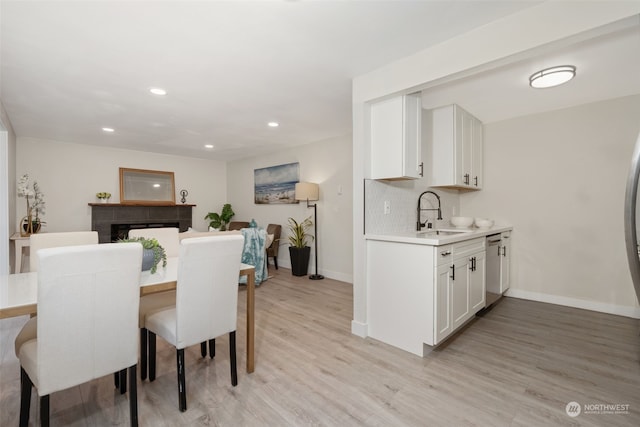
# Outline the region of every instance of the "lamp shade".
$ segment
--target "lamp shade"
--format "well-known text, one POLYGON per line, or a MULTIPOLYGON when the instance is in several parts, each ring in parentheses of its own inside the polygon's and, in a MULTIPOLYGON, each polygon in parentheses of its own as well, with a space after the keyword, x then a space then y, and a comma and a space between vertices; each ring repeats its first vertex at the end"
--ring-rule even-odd
POLYGON ((314 201, 319 200, 319 185, 314 183, 304 182, 300 182, 295 184, 295 200, 305 200, 314 201))

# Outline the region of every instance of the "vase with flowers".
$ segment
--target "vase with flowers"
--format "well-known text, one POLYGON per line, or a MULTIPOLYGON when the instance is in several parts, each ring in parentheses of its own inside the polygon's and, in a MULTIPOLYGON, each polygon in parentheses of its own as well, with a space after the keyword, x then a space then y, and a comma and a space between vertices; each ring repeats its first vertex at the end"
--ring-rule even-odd
POLYGON ((41 220, 41 216, 45 214, 45 206, 44 197, 36 180, 30 186, 28 174, 24 174, 19 181, 17 191, 19 197, 23 197, 26 199, 27 209, 27 214, 21 221, 20 230, 21 236, 27 236, 39 232, 45 222, 41 220))
POLYGON ((102 202, 100 203, 108 203, 109 200, 111 196, 111 193, 107 192, 98 192, 100 193, 96 193, 96 197, 102 202))

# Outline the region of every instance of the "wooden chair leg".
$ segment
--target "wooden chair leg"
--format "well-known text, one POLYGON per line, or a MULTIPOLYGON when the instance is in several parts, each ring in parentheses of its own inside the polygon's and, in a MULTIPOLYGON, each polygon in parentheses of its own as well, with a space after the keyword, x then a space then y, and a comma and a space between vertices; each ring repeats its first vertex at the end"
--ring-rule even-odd
POLYGON ((206 342, 201 342, 201 357, 205 358, 207 354, 207 349, 206 342))
POLYGON ((179 393, 179 407, 181 412, 185 412, 187 410, 186 391, 186 378, 184 360, 184 349, 181 349, 176 352, 177 365, 178 389, 179 393))
POLYGON ((277 256, 276 258, 275 256, 273 257, 274 261, 275 269, 278 270, 277 256))
POLYGON ((210 341, 209 339, 209 349, 210 357, 212 360, 215 356, 215 339, 211 339, 210 341))
POLYGON ((137 395, 137 388, 136 369, 136 365, 132 365, 134 366, 129 367, 129 395, 130 417, 130 425, 133 427, 138 427, 138 418, 137 395))
POLYGON ((235 330, 229 333, 230 356, 231 372, 231 380, 232 386, 236 387, 238 382, 237 377, 236 352, 236 335, 235 330))
POLYGON ((141 376, 141 380, 145 380, 147 377, 147 372, 148 350, 148 334, 146 328, 140 328, 140 349, 141 353, 140 357, 140 361, 141 371, 140 369, 141 376))
POLYGON ((114 387, 117 389, 121 388, 120 387, 120 373, 119 371, 114 373, 114 387))
POLYGON ((156 336, 154 332, 148 331, 148 348, 149 354, 148 361, 149 379, 151 382, 155 380, 156 374, 156 336))
POLYGON ((31 392, 33 385, 25 370, 21 366, 21 377, 20 381, 21 391, 21 399, 20 410, 19 427, 27 427, 28 425, 30 408, 31 392))
POLYGON ((41 396, 40 401, 40 409, 41 427, 49 427, 50 423, 50 410, 49 395, 41 396))

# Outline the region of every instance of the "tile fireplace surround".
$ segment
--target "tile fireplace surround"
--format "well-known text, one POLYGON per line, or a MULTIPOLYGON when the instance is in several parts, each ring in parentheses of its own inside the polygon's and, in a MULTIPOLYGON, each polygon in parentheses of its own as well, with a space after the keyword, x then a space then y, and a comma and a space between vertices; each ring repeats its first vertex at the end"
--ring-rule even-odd
POLYGON ((108 204, 100 203, 90 203, 92 211, 91 218, 91 229, 98 232, 100 243, 108 243, 114 240, 114 229, 116 234, 124 229, 133 228, 139 228, 169 226, 178 227, 182 233, 192 226, 192 208, 196 205, 176 205, 164 206, 108 204))

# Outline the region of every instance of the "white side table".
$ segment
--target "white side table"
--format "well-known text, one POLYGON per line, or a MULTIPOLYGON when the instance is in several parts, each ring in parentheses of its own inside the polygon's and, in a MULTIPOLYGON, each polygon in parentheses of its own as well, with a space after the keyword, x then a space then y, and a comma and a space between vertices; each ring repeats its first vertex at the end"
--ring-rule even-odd
POLYGON ((30 246, 30 236, 21 236, 19 232, 15 232, 10 238, 10 241, 13 243, 15 256, 14 265, 14 273, 22 273, 22 257, 24 248, 30 246))

